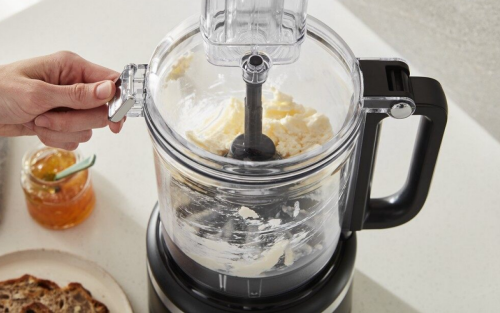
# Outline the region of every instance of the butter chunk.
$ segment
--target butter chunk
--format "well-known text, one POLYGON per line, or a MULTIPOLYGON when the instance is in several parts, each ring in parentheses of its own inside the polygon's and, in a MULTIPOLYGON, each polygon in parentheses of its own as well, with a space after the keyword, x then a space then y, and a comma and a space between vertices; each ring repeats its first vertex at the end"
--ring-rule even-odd
POLYGON ((223 155, 227 154, 233 141, 236 137, 244 132, 244 105, 242 101, 232 97, 229 102, 221 113, 220 116, 208 118, 203 125, 191 131, 187 131, 186 134, 187 138, 200 147, 212 153, 219 155, 223 155))
POLYGON ((189 68, 193 59, 194 54, 190 51, 189 53, 182 55, 172 66, 170 71, 167 76, 164 83, 168 83, 169 81, 176 80, 185 75, 185 73, 189 68))
MULTIPOLYGON (((285 94, 273 88, 274 98, 263 102, 263 131, 274 143, 278 152, 283 159, 318 148, 333 137, 333 131, 329 119, 323 114, 319 113, 314 109, 294 102, 292 96, 285 94)), ((203 125, 186 133, 188 139, 207 151, 219 155, 227 154, 234 139, 244 132, 244 102, 238 99, 232 98, 219 115, 209 118, 203 125)))

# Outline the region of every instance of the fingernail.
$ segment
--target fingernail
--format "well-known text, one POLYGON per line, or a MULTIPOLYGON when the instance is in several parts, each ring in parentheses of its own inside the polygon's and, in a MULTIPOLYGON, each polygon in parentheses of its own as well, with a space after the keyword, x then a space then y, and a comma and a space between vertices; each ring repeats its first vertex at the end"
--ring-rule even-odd
POLYGON ((50 121, 46 116, 42 115, 39 115, 35 120, 35 125, 41 127, 46 127, 46 128, 50 127, 50 121))
POLYGON ((34 130, 34 124, 31 120, 30 122, 24 123, 23 125, 31 130, 34 130))
POLYGON ((105 81, 98 85, 96 89, 96 95, 98 99, 105 100, 109 98, 110 98, 112 90, 112 82, 110 81, 105 81))

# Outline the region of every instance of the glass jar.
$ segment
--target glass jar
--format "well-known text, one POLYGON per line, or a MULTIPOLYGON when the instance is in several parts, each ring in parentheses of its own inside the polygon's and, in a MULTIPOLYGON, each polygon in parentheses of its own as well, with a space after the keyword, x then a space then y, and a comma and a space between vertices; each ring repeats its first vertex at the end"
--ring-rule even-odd
POLYGON ((90 171, 86 170, 78 172, 61 180, 53 181, 54 175, 59 172, 81 160, 83 156, 78 152, 72 152, 49 147, 40 147, 25 154, 22 161, 21 183, 25 196, 28 210, 32 218, 44 227, 51 229, 66 229, 77 225, 84 221, 93 211, 95 204, 95 195, 92 187, 90 171))

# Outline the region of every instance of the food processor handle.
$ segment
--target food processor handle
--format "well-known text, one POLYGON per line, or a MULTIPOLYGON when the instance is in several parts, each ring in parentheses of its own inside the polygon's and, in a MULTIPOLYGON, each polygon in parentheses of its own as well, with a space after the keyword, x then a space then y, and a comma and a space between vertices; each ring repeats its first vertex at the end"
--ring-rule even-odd
POLYGON ((380 229, 398 226, 407 222, 417 215, 424 204, 429 191, 434 170, 447 121, 447 103, 445 95, 439 82, 433 79, 424 77, 410 77, 408 67, 404 62, 397 60, 360 60, 360 66, 363 74, 365 87, 364 98, 368 100, 378 99, 377 105, 381 106, 380 98, 384 97, 392 101, 384 113, 382 109, 368 109, 366 115, 366 121, 363 134, 355 192, 351 222, 351 230, 372 229, 380 229), (380 125, 382 120, 389 116, 397 118, 403 118, 411 115, 410 109, 414 110, 413 115, 422 116, 418 130, 408 176, 406 182, 399 192, 389 197, 371 199, 370 193, 373 169, 374 169, 380 125))

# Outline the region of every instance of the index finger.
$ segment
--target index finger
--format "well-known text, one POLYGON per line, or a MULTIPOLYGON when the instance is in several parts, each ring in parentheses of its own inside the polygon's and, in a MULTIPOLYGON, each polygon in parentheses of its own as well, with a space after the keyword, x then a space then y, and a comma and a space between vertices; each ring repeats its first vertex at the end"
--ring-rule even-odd
POLYGON ((107 80, 111 80, 113 81, 121 75, 115 71, 89 61, 71 52, 62 51, 57 53, 53 56, 56 60, 59 66, 60 76, 58 84, 67 85, 78 83, 92 83, 107 80))
POLYGON ((30 78, 41 80, 50 84, 59 85, 72 85, 78 83, 92 83, 100 81, 109 80, 113 81, 120 76, 118 72, 96 64, 89 61, 72 52, 62 51, 49 55, 35 58, 23 61, 22 66, 23 72, 30 78))

